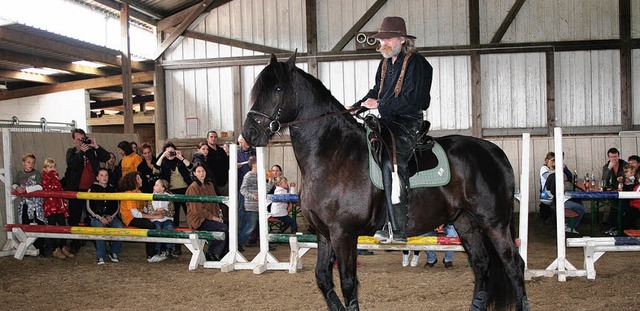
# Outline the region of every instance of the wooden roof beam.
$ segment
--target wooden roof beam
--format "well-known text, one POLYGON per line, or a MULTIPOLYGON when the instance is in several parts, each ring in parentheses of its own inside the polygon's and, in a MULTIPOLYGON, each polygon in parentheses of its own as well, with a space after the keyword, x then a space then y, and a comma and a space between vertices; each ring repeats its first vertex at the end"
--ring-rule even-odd
MULTIPOLYGON (((129 5, 133 10, 129 12, 130 17, 144 23, 155 26, 157 25, 157 21, 154 17, 160 19, 163 17, 155 12, 148 12, 148 11, 133 5, 129 4, 129 5), (144 11, 149 13, 148 15, 139 11, 144 11)), ((114 10, 120 11, 120 3, 112 0, 92 0, 95 2, 110 8, 114 10)))
POLYGON ((342 50, 351 39, 355 36, 356 32, 360 30, 381 8, 388 0, 377 0, 363 15, 344 35, 335 46, 330 50, 333 52, 337 52, 342 50))
MULTIPOLYGON (((117 75, 115 76, 104 77, 75 81, 67 82, 50 85, 40 86, 1 92, 0 95, 0 101, 5 100, 52 93, 81 89, 92 89, 117 85, 122 85, 122 75, 117 75)), ((155 73, 152 70, 147 72, 132 73, 132 82, 134 83, 152 81, 155 73)))
POLYGON ((25 65, 25 67, 46 67, 54 69, 62 70, 74 73, 98 76, 107 76, 115 74, 107 70, 65 62, 32 55, 9 51, 0 49, 0 60, 2 60, 18 64, 25 65))
MULTIPOLYGON (((94 102, 96 103, 91 103, 90 105, 90 109, 102 109, 112 107, 122 107, 123 105, 123 100, 121 99, 115 99, 117 100, 99 101, 94 102)), ((144 96, 137 96, 133 97, 132 102, 134 104, 153 102, 154 100, 154 96, 152 95, 146 95, 144 96)))
MULTIPOLYGON (((153 61, 154 60, 158 59, 178 38, 183 35, 184 31, 202 14, 209 11, 212 4, 215 0, 204 0, 198 4, 194 5, 195 9, 192 10, 186 17, 176 28, 157 48, 152 57, 153 61)), ((219 2, 225 2, 224 0, 219 2)))
MULTIPOLYGON (((4 27, 0 27, 0 41, 4 41, 45 51, 76 57, 80 60, 84 60, 97 62, 112 66, 121 67, 121 60, 119 56, 120 52, 111 49, 103 48, 77 40, 46 32, 46 36, 9 29, 4 27)), ((154 70, 154 65, 140 62, 132 62, 132 68, 143 71, 154 70)))
POLYGON ((0 78, 4 78, 34 82, 49 84, 53 84, 58 83, 63 81, 52 76, 30 73, 26 72, 5 70, 4 70, 0 70, 0 78))
MULTIPOLYGON (((227 45, 229 46, 255 51, 265 53, 292 53, 292 51, 256 44, 244 41, 227 38, 215 35, 207 34, 189 30, 184 30, 183 36, 195 39, 202 40, 209 42, 227 45)), ((168 32, 175 31, 176 28, 172 27, 167 29, 168 32)))
MULTIPOLYGON (((178 25, 184 20, 196 9, 197 9, 197 5, 194 5, 164 19, 159 21, 156 25, 156 32, 163 32, 169 28, 173 27, 178 25)), ((221 6, 232 1, 233 0, 219 0, 221 1, 216 1, 209 7, 209 11, 221 6)))

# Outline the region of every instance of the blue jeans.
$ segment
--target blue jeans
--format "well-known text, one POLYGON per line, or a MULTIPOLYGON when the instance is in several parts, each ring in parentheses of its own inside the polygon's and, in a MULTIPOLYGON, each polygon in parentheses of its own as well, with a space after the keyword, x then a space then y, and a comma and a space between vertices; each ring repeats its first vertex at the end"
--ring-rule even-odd
MULTIPOLYGON (((458 235, 453 226, 453 225, 448 224, 450 225, 447 225, 443 226, 443 230, 445 231, 446 237, 458 237, 458 235)), ((436 253, 433 251, 425 251, 425 252, 427 256, 427 263, 435 263, 437 259, 436 253)), ((444 262, 451 262, 453 261, 454 253, 453 251, 446 251, 444 257, 444 262)), ((434 231, 424 234, 424 236, 435 236, 438 234, 434 231)))
MULTIPOLYGON (((151 221, 154 225, 156 230, 174 230, 174 225, 172 220, 166 220, 164 221, 151 221)), ((175 244, 171 243, 167 243, 166 245, 166 249, 168 250, 172 250, 175 246, 175 244)), ((156 251, 160 251, 162 243, 156 243, 155 248, 156 251)))
MULTIPOLYGON (((573 211, 577 213, 579 215, 575 218, 574 223, 574 228, 570 228, 574 230, 578 227, 578 226, 584 216, 585 212, 585 209, 582 204, 576 202, 571 200, 569 200, 565 202, 565 209, 568 209, 573 211)), ((555 210, 555 205, 551 207, 555 210)))
POLYGON ((205 219, 201 226, 196 230, 203 231, 221 232, 225 233, 225 240, 214 240, 210 241, 210 245, 207 251, 207 253, 211 255, 215 255, 221 258, 228 252, 228 240, 229 242, 228 233, 228 225, 213 220, 205 219))
MULTIPOLYGON (((123 228, 123 225, 120 219, 116 217, 112 219, 112 220, 109 224, 105 226, 99 219, 91 218, 91 227, 104 227, 119 228, 123 228)), ((98 259, 102 258, 104 259, 106 255, 106 241, 102 240, 95 240, 96 250, 96 258, 98 259)), ((110 253, 119 254, 122 246, 122 241, 111 241, 110 249, 110 253)))
POLYGON ((239 233, 238 241, 239 245, 244 245, 248 239, 255 227, 258 221, 259 212, 245 211, 244 220, 244 225, 240 228, 239 233))
POLYGON ((297 227, 297 222, 290 216, 286 215, 284 216, 276 217, 272 217, 275 219, 280 220, 285 227, 289 227, 294 231, 296 231, 298 226, 297 227))

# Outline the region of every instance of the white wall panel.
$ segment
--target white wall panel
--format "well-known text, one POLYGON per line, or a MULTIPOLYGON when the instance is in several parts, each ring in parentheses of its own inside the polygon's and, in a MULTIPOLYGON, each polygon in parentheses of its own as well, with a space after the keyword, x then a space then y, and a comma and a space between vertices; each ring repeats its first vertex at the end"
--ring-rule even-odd
POLYGON ((631 1, 631 32, 632 38, 640 38, 640 21, 640 8, 640 1, 636 0, 632 0, 634 1, 631 1))
POLYGON ((233 130, 233 80, 231 68, 210 68, 208 69, 172 70, 166 71, 167 109, 167 125, 169 138, 187 138, 186 125, 186 118, 198 118, 197 137, 205 137, 207 130, 228 131, 233 130))
MULTIPOLYGON (((401 16, 406 20, 408 33, 417 37, 416 46, 462 45, 468 44, 468 1, 462 0, 420 0, 416 1, 389 1, 362 27, 361 31, 374 31, 378 29, 382 20, 386 16, 401 16)), ((357 0, 353 1, 333 0, 319 0, 317 4, 318 24, 318 49, 322 52, 330 51, 343 36, 375 2, 374 0, 357 0)), ((351 51, 355 49, 355 43, 353 39, 345 46, 344 50, 351 51)))
POLYGON ((541 53, 521 53, 517 54, 503 54, 481 55, 481 64, 482 120, 484 128, 515 128, 542 127, 546 126, 546 83, 545 56, 541 53))
POLYGON ((323 62, 318 64, 319 78, 337 100, 344 105, 348 106, 363 98, 367 93, 375 84, 375 76, 379 60, 364 60, 362 61, 332 62, 323 62))
POLYGON ((54 93, 0 101, 0 120, 11 120, 14 115, 21 121, 39 121, 44 117, 49 122, 59 122, 70 123, 75 120, 76 127, 87 130, 87 120, 89 117, 89 97, 87 93, 84 89, 74 90, 54 93))
MULTIPOLYGON (((525 2, 511 25, 505 34, 501 42, 532 42, 582 40, 615 39, 619 38, 618 15, 618 1, 588 0, 531 0, 525 2)), ((488 43, 492 38, 513 5, 514 0, 482 0, 480 4, 480 34, 482 43, 488 43)))
MULTIPOLYGON (((297 48, 299 52, 306 52, 306 13, 304 0, 236 0, 221 6, 211 11, 193 30, 199 32, 266 46, 293 51, 297 48)), ((165 54, 165 60, 177 60, 199 58, 235 57, 242 56, 262 55, 262 53, 215 43, 187 38, 180 38, 165 54)))
POLYGON ((621 125, 620 68, 620 62, 619 51, 609 50, 595 51, 563 52, 555 54, 556 108, 557 126, 612 125, 621 125))
POLYGON ((433 77, 431 91, 431 100, 430 107, 427 111, 427 118, 431 123, 431 129, 439 130, 466 129, 470 128, 471 117, 470 76, 470 59, 466 56, 456 56, 454 57, 431 57, 427 59, 433 67, 433 77))

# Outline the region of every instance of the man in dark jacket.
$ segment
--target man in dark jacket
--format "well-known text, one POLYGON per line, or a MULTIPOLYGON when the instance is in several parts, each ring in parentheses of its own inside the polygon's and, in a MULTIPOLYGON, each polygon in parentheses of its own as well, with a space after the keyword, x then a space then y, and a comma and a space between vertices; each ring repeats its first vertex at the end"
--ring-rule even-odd
POLYGON ((380 114, 382 123, 387 126, 395 138, 396 145, 395 150, 396 155, 395 164, 393 155, 383 152, 382 165, 383 178, 389 222, 391 226, 377 231, 374 237, 382 243, 406 243, 406 229, 409 201, 409 186, 408 163, 418 138, 418 132, 423 121, 423 111, 429 107, 430 101, 430 93, 433 71, 432 67, 424 57, 415 52, 415 37, 407 34, 404 18, 399 17, 385 17, 378 32, 370 37, 378 39, 380 46, 378 50, 384 58, 379 65, 376 75, 376 83, 363 99, 354 105, 378 110, 380 114))
MULTIPOLYGON (((100 167, 100 162, 107 162, 110 157, 109 152, 97 144, 95 138, 88 138, 83 129, 74 129, 71 133, 73 142, 76 147, 69 148, 66 153, 66 162, 67 166, 64 178, 64 190, 73 191, 87 191, 96 180, 97 171, 100 167)), ((69 225, 74 226, 79 225, 86 202, 85 200, 70 199, 69 202, 69 225)), ((73 240, 71 243, 71 250, 75 252, 80 248, 80 240, 73 240)))
POLYGON ((217 132, 212 130, 207 133, 207 144, 209 152, 206 159, 207 167, 212 174, 217 187, 220 191, 219 195, 228 195, 229 191, 228 186, 229 159, 228 155, 222 146, 218 145, 218 136, 217 132))

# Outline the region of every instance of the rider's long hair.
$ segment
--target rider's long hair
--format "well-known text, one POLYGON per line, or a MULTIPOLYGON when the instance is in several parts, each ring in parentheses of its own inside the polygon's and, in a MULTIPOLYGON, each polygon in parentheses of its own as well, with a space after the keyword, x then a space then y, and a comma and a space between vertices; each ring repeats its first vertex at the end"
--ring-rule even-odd
POLYGON ((410 52, 415 52, 416 48, 415 47, 415 39, 409 38, 405 38, 405 41, 402 47, 403 52, 406 54, 410 52))

